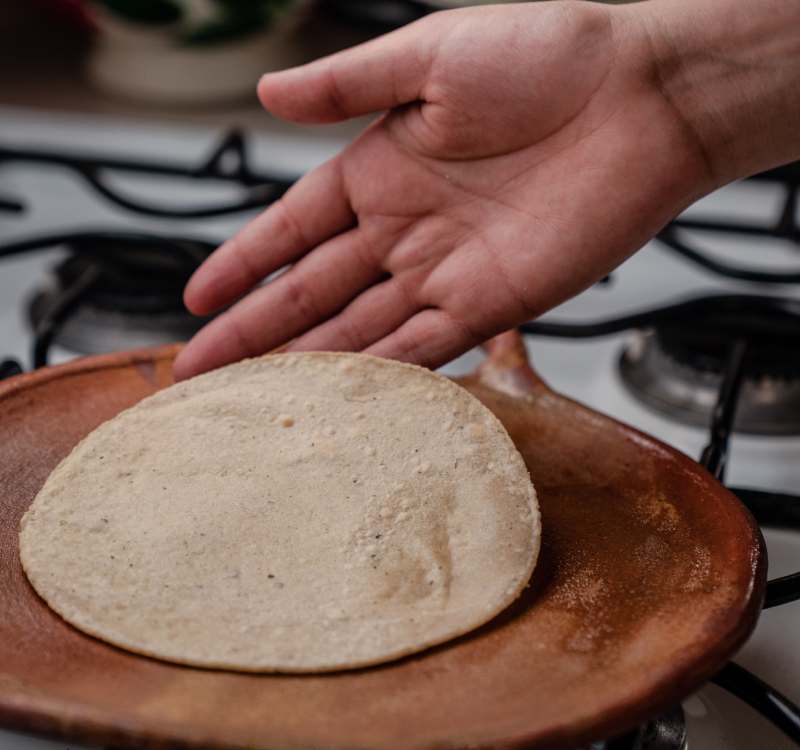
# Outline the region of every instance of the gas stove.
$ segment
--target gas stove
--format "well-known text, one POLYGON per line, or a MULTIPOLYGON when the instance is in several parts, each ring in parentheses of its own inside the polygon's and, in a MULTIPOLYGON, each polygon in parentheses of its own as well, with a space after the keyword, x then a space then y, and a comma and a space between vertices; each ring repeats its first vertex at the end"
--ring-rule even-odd
MULTIPOLYGON (((800 608, 796 572, 800 566, 800 246, 796 200, 800 169, 790 167, 728 187, 700 201, 608 279, 524 328, 532 361, 544 379, 565 394, 655 436, 702 462, 747 503, 762 525, 769 549, 771 584, 766 608, 750 641, 713 682, 664 715, 624 737, 594 745, 591 750, 741 750, 766 747, 782 750, 800 747, 800 716, 791 701, 800 701, 800 608)), ((203 323, 185 314, 180 299, 181 288, 196 265, 264 204, 280 196, 295 178, 341 149, 345 140, 325 130, 294 132, 266 121, 263 131, 248 137, 236 130, 222 134, 198 127, 134 123, 5 109, 0 113, 0 377, 77 356, 185 339, 203 323)), ((12 750, 78 747, 0 731, 0 746, 12 750)), ((454 375, 471 371, 483 356, 474 350, 442 369, 454 375)))

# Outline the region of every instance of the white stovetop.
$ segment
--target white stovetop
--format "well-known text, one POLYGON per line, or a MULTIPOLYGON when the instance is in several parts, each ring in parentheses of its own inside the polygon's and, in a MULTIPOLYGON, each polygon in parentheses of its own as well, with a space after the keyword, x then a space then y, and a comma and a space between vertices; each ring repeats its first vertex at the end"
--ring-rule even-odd
MULTIPOLYGON (((697 458, 707 438, 705 431, 677 425, 642 408, 624 392, 614 366, 626 334, 586 342, 538 339, 527 344, 539 372, 558 390, 651 434, 697 458)), ((0 108, 0 145, 59 147, 195 162, 205 154, 220 134, 196 127, 123 122, 0 108)), ((610 286, 592 288, 551 314, 552 319, 591 320, 656 305, 683 296, 721 291, 799 295, 797 287, 773 288, 719 280, 651 243, 621 268, 610 286)), ((21 217, 0 213, 0 243, 35 233, 83 227, 144 227, 180 232, 180 224, 166 220, 148 220, 122 213, 100 202, 71 176, 57 169, 0 164, 0 193, 29 199, 33 210, 21 217)), ((712 686, 690 699, 684 706, 690 720, 690 750, 750 750, 759 746, 785 750, 795 747, 747 708, 712 686)), ((795 641, 800 631, 800 603, 764 612, 756 632, 736 660, 800 703, 800 652, 795 641)), ((731 484, 800 493, 800 438, 735 437, 727 477, 731 484)), ((260 167, 291 175, 300 174, 334 153, 345 143, 341 129, 294 130, 265 118, 265 132, 253 141, 253 159, 260 167)), ((57 255, 58 251, 0 261, 0 356, 13 355, 28 363, 30 337, 22 316, 22 300, 57 255)), ((767 218, 778 210, 780 192, 769 185, 746 183, 725 189, 701 202, 704 210, 767 218)), ((768 250, 760 239, 736 242, 705 240, 705 246, 736 262, 782 267, 800 264, 796 250, 772 241, 768 250)), ((771 577, 800 569, 800 534, 767 530, 771 577)), ((78 749, 75 744, 53 743, 0 731, 0 748, 11 750, 78 749)), ((192 221, 189 233, 224 238, 248 217, 239 215, 233 218, 192 221)), ((176 187, 128 177, 118 185, 149 197, 175 201, 176 187)), ((178 200, 191 201, 223 198, 227 188, 200 186, 188 194, 182 184, 178 200)), ((452 373, 467 371, 481 356, 473 351, 444 369, 452 373)), ((55 350, 55 362, 69 358, 72 353, 55 350)))

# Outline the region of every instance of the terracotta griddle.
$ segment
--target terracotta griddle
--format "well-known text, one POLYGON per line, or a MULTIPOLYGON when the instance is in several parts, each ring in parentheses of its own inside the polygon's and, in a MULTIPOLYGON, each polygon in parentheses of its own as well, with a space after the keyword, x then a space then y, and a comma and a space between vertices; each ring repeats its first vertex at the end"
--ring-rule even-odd
POLYGON ((85 359, 12 379, 0 386, 0 725, 115 747, 285 749, 526 747, 567 748, 622 732, 677 702, 720 668, 752 631, 762 603, 766 568, 763 542, 754 521, 740 503, 692 460, 644 435, 554 393, 530 370, 519 337, 509 333, 491 342, 484 366, 462 383, 501 418, 525 458, 540 494, 544 532, 541 559, 528 590, 514 606, 477 632, 417 656, 382 667, 324 676, 258 676, 185 668, 129 654, 78 632, 49 610, 29 586, 18 561, 18 521, 53 468, 92 428, 170 382, 174 347, 85 359))

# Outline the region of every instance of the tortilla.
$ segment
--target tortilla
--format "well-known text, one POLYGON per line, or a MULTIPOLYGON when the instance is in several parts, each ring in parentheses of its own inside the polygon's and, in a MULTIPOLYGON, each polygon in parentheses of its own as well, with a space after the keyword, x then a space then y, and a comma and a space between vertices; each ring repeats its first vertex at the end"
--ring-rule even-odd
POLYGON ((162 390, 97 428, 53 471, 20 524, 21 561, 32 586, 55 611, 78 629, 130 651, 188 665, 256 672, 319 672, 366 666, 392 660, 459 636, 487 622, 516 599, 530 578, 539 550, 540 522, 536 496, 523 460, 499 420, 466 390, 429 370, 364 355, 331 353, 276 354, 241 362, 162 390))

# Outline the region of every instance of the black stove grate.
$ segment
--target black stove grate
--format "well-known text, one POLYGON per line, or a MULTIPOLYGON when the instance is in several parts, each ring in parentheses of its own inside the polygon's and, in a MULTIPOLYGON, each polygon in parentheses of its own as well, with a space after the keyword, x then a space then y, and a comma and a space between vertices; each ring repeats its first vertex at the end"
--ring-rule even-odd
MULTIPOLYGON (((292 184, 292 179, 255 170, 249 161, 245 138, 237 129, 228 132, 198 165, 42 150, 0 147, 0 165, 10 162, 45 165, 74 172, 103 199, 120 208, 141 215, 181 220, 215 216, 260 208, 281 197, 292 184), (166 207, 126 196, 112 186, 107 177, 116 173, 232 183, 243 189, 240 199, 229 203, 186 207, 166 207)), ((214 239, 159 233, 92 229, 53 234, 0 244, 0 258, 55 247, 65 247, 74 263, 69 278, 35 326, 32 361, 36 368, 47 363, 49 347, 62 325, 86 304, 102 295, 109 276, 122 279, 132 268, 183 279, 191 273, 218 244, 214 239)), ((697 265, 725 278, 761 283, 800 283, 800 272, 776 272, 730 266, 691 246, 689 236, 708 231, 740 235, 783 238, 800 244, 797 214, 800 163, 759 175, 755 179, 778 181, 785 187, 786 195, 780 217, 770 226, 697 218, 677 218, 658 237, 665 246, 697 265)), ((800 302, 786 298, 725 295, 694 299, 608 320, 585 323, 533 322, 521 327, 523 334, 585 338, 644 328, 696 326, 699 318, 743 304, 766 313, 781 323, 781 336, 800 337, 800 302)), ((717 403, 711 420, 709 441, 700 461, 722 481, 728 457, 728 447, 747 365, 764 353, 763 329, 721 325, 717 320, 717 328, 706 330, 710 340, 722 335, 723 349, 717 352, 715 366, 721 377, 717 403)), ((730 663, 714 678, 715 682, 760 712, 800 746, 800 708, 739 665, 730 663)), ((621 738, 592 746, 592 750, 681 750, 685 745, 685 723, 679 708, 621 738)), ((800 530, 800 497, 748 488, 731 488, 762 525, 800 530)), ((765 607, 785 605, 800 600, 800 573, 769 581, 765 607)), ((26 204, 12 196, 0 196, 0 212, 21 213, 26 204)), ((0 380, 20 374, 24 368, 13 360, 0 361, 0 380)), ((160 304, 174 305, 173 296, 166 296, 160 304)))
MULTIPOLYGON (((213 217, 262 207, 282 196, 295 180, 281 176, 257 172, 250 166, 245 137, 239 130, 233 129, 227 133, 211 151, 208 157, 195 165, 132 158, 128 159, 49 150, 0 147, 0 166, 5 163, 39 164, 68 170, 82 178, 95 192, 118 207, 131 212, 153 217, 180 219, 213 217), (244 195, 237 201, 223 204, 194 206, 187 208, 172 208, 127 197, 112 186, 106 177, 115 173, 170 178, 181 178, 191 181, 220 181, 242 186, 244 195)), ((22 210, 20 202, 6 196, 4 201, 9 209, 22 210)))
POLYGON ((15 359, 8 358, 6 359, 0 360, 0 381, 23 373, 22 365, 15 359))
POLYGON ((784 192, 781 209, 771 223, 763 224, 757 222, 703 217, 680 217, 671 222, 658 236, 658 240, 675 253, 698 266, 719 276, 735 280, 765 284, 800 283, 800 268, 793 271, 766 271, 761 269, 740 267, 715 259, 692 244, 692 238, 711 233, 742 237, 782 239, 797 245, 800 251, 800 223, 798 215, 798 203, 800 187, 800 161, 753 176, 752 180, 778 184, 784 192))

